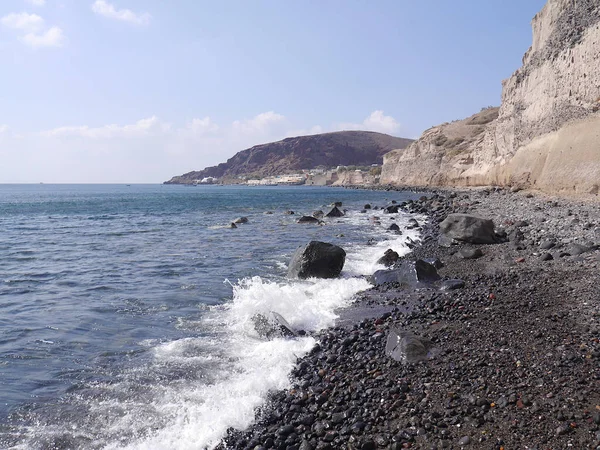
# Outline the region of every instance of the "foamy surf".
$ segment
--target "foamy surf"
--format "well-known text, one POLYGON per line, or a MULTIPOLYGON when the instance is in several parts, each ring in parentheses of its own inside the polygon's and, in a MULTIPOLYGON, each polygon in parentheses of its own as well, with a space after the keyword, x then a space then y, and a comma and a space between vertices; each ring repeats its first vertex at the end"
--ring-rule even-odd
MULTIPOLYGON (((341 244, 347 252, 346 263, 340 278, 329 280, 292 280, 279 276, 252 276, 231 284, 231 300, 219 306, 200 304, 197 315, 174 317, 174 328, 195 336, 162 342, 158 339, 142 340, 138 345, 150 350, 145 354, 150 357, 106 382, 95 382, 66 400, 85 411, 86 420, 77 420, 79 428, 66 430, 61 419, 50 425, 34 424, 31 429, 30 438, 19 447, 25 449, 42 447, 49 442, 60 442, 66 434, 79 443, 72 448, 117 449, 212 449, 219 444, 229 428, 244 429, 252 424, 257 408, 263 406, 270 391, 285 389, 291 385, 290 374, 298 359, 307 354, 316 343, 311 334, 335 324, 340 309, 349 306, 357 293, 371 287, 365 277, 384 267, 376 262, 389 247, 403 256, 410 251, 406 242, 419 239, 417 230, 406 230, 409 214, 381 215, 381 223, 374 222, 373 217, 382 211, 363 213, 349 212, 341 224, 354 226, 354 244, 341 244), (266 340, 258 335, 253 319, 258 313, 267 316, 272 312, 278 313, 296 330, 306 330, 307 336, 290 339, 279 338, 266 340), (403 231, 401 235, 385 231, 393 218, 403 231)), ((268 260, 271 267, 280 273, 285 271, 292 249, 285 255, 275 255, 268 260)), ((338 222, 328 221, 327 227, 336 227, 338 222)), ((312 228, 304 228, 309 234, 312 228)))

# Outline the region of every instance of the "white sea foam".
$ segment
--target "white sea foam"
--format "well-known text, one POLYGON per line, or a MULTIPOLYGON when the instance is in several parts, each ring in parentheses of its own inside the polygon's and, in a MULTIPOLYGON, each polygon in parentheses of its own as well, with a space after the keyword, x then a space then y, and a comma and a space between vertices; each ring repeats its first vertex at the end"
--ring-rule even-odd
MULTIPOLYGON (((367 227, 365 242, 370 237, 376 238, 374 245, 348 245, 345 268, 340 278, 331 280, 267 280, 257 276, 244 279, 232 284, 232 301, 226 305, 205 307, 199 320, 177 321, 177 328, 198 330, 203 335, 162 343, 147 340, 143 344, 151 346, 153 358, 148 367, 141 367, 124 374, 119 383, 108 383, 95 386, 98 390, 117 394, 87 399, 90 415, 107 419, 99 421, 105 429, 90 433, 104 436, 107 450, 123 449, 138 450, 202 449, 215 447, 225 435, 228 428, 244 429, 252 423, 257 408, 263 404, 269 391, 290 387, 289 375, 297 359, 305 355, 316 344, 313 337, 265 340, 260 338, 254 328, 252 318, 255 314, 267 315, 272 311, 281 314, 293 328, 311 332, 332 326, 337 318, 337 310, 348 305, 357 293, 370 287, 364 276, 382 268, 377 261, 389 247, 402 255, 408 253, 407 238, 418 240, 418 233, 412 229, 401 235, 386 233, 388 239, 381 240, 382 232, 390 222, 390 215, 382 216, 384 223, 367 227), (141 392, 130 396, 125 405, 120 399, 120 393, 141 392), (158 374, 158 378, 144 385, 148 373, 158 374), (182 373, 181 377, 159 378, 164 373, 182 373)), ((365 214, 349 214, 345 220, 365 225, 376 212, 365 214)), ((400 214, 395 219, 404 230, 408 217, 400 214)))

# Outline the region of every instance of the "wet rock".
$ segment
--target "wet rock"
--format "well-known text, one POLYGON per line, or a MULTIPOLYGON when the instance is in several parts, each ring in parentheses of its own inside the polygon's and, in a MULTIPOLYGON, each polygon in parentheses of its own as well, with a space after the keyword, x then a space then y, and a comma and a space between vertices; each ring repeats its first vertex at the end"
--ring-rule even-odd
POLYGON ((291 337, 299 335, 282 316, 275 312, 271 312, 269 317, 262 314, 256 314, 252 316, 251 320, 258 335, 267 339, 271 339, 279 337, 291 337))
POLYGON ((417 220, 413 218, 411 218, 410 220, 409 218, 407 225, 407 229, 414 229, 419 227, 420 226, 417 220))
POLYGON ((396 204, 392 204, 384 208, 384 212, 393 214, 398 213, 400 206, 396 204))
POLYGON ((433 265, 422 260, 415 261, 403 261, 399 268, 391 270, 377 270, 370 279, 372 283, 378 286, 388 283, 396 283, 405 284, 413 287, 419 283, 430 283, 438 280, 441 278, 433 265))
POLYGON ((367 210, 372 209, 372 206, 369 204, 365 204, 363 207, 363 209, 367 210))
POLYGON ((317 224, 321 221, 315 217, 311 216, 301 216, 297 221, 297 223, 308 223, 317 224))
POLYGON ((418 336, 410 332, 402 331, 392 327, 388 333, 385 350, 386 355, 399 362, 404 363, 415 363, 426 359, 432 344, 429 340, 418 336))
POLYGON ((334 206, 326 215, 326 217, 331 218, 338 217, 342 217, 344 216, 344 212, 340 210, 337 206, 334 206))
POLYGON ((498 242, 494 230, 494 225, 492 220, 479 217, 467 214, 450 214, 445 220, 440 223, 440 232, 450 238, 460 241, 476 244, 492 244, 498 242))
POLYGON ((458 253, 464 259, 477 259, 483 256, 484 256, 482 250, 478 248, 474 249, 470 248, 461 248, 458 253))
POLYGON ((393 231, 400 231, 400 227, 395 223, 391 224, 388 228, 388 230, 393 231))
POLYGON ((295 213, 295 212, 291 210, 288 210, 283 213, 286 215, 294 215, 295 213))
POLYGON ((233 229, 237 228, 237 225, 233 222, 231 223, 230 224, 225 227, 227 228, 233 229))
POLYGON ((390 267, 394 265, 399 259, 400 258, 399 254, 391 249, 387 249, 384 254, 377 262, 378 264, 382 264, 386 266, 386 267, 390 267))
POLYGON ((319 219, 323 218, 324 214, 325 213, 321 210, 320 210, 313 211, 312 216, 313 217, 319 219))
POLYGON ((239 217, 234 220, 233 223, 238 224, 243 224, 248 223, 248 218, 246 217, 239 217))
POLYGON ((341 201, 337 201, 332 203, 332 206, 336 207, 341 208, 343 203, 341 201))
POLYGON ((333 278, 338 277, 344 265, 346 253, 341 247, 328 243, 317 241, 311 241, 309 244, 299 247, 294 254, 289 265, 288 272, 288 277, 295 277, 303 279, 312 277, 321 278, 333 278))

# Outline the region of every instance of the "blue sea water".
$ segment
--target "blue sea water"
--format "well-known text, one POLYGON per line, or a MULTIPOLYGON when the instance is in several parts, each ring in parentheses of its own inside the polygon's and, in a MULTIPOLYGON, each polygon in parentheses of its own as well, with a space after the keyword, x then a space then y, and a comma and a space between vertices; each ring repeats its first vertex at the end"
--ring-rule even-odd
POLYGON ((410 193, 311 187, 271 187, 131 185, 0 185, 0 448, 47 449, 198 449, 215 447, 229 426, 247 427, 270 390, 286 388, 294 362, 315 344, 313 337, 265 340, 254 331, 252 316, 277 311, 293 326, 313 332, 333 324, 339 309, 349 305, 355 293, 370 287, 364 277, 380 267, 375 262, 388 247, 405 254, 407 237, 418 238, 412 230, 400 236, 386 231, 392 220, 403 227, 409 215, 384 215, 379 211, 360 212, 364 203, 381 206, 415 196, 410 193), (313 239, 339 244, 349 253, 341 279, 294 281, 285 277, 287 263, 294 249, 313 239), (326 220, 323 226, 296 224, 298 216, 319 209, 327 211, 333 201, 342 201, 348 213, 344 218, 326 220), (246 216, 250 221, 231 230, 225 226, 238 216, 246 216))

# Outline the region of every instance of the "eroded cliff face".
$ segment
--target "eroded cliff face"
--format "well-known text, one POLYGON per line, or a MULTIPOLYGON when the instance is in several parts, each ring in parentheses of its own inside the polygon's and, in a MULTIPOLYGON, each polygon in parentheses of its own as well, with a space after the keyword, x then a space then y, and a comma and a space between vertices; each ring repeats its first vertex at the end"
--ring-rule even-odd
POLYGON ((550 192, 568 192, 597 194, 600 181, 600 60, 600 3, 596 0, 550 0, 533 19, 533 44, 523 59, 523 66, 503 82, 502 103, 495 118, 489 121, 493 110, 489 109, 467 119, 438 126, 426 131, 420 139, 404 150, 397 150, 385 155, 381 183, 402 185, 517 185, 535 188, 550 192))

